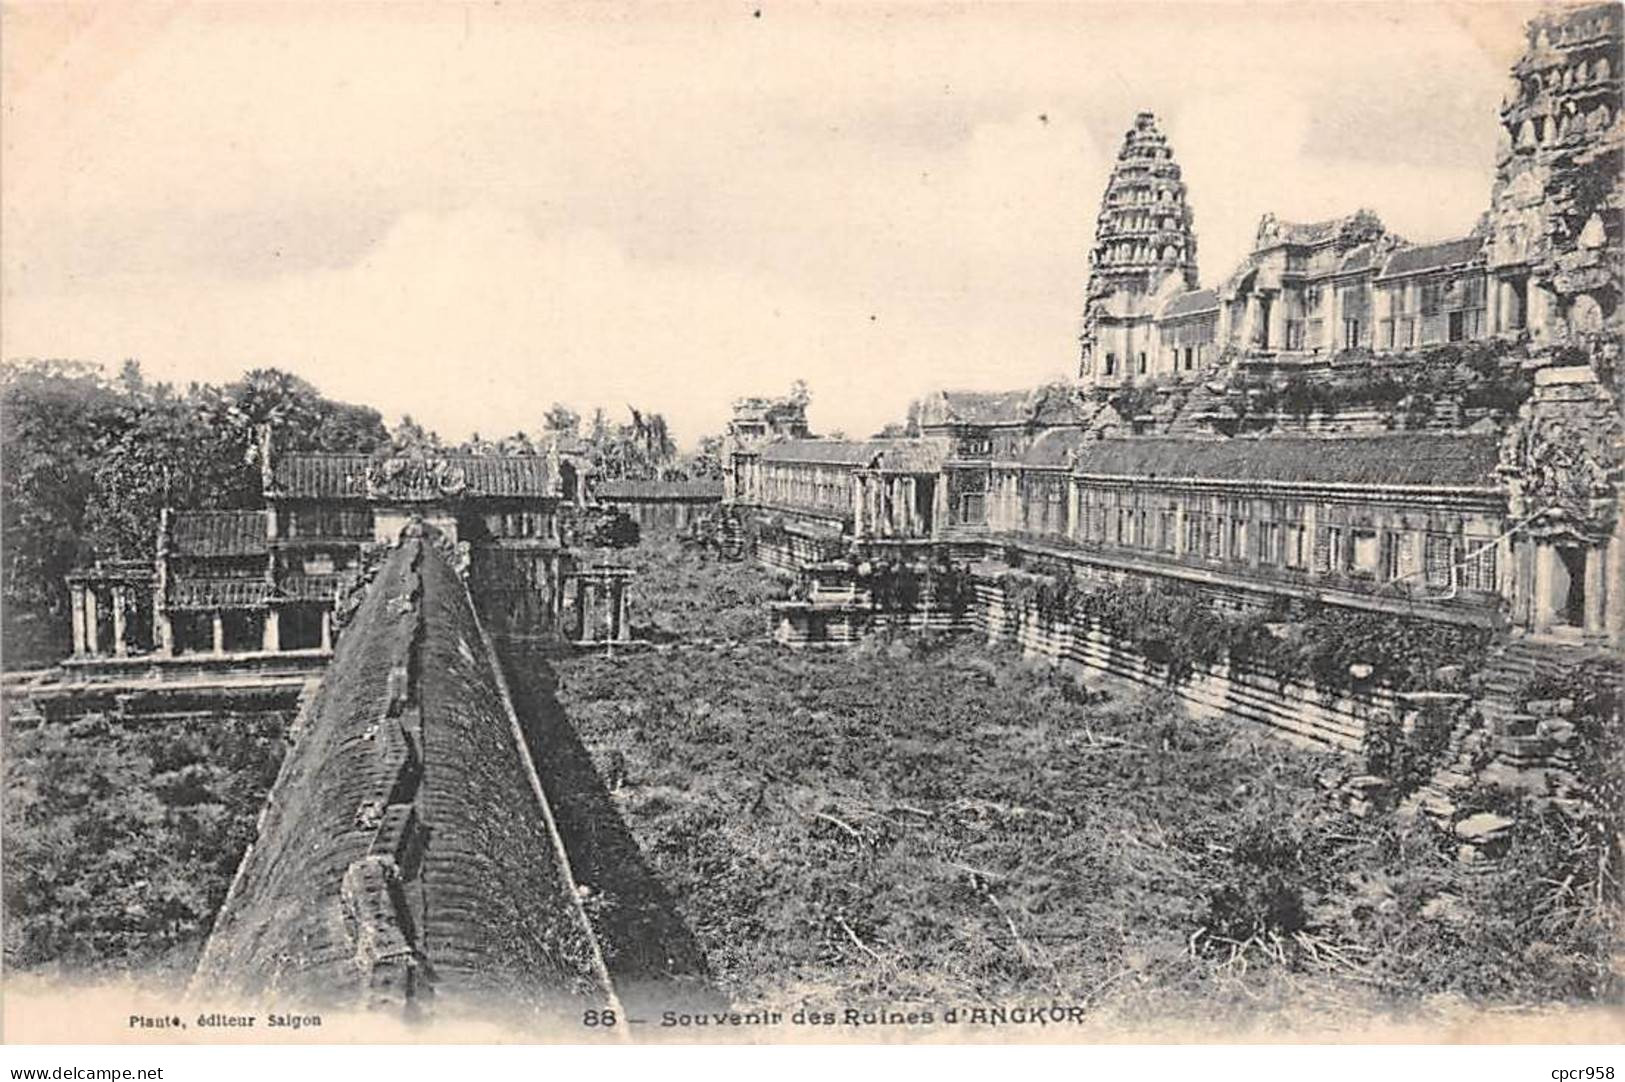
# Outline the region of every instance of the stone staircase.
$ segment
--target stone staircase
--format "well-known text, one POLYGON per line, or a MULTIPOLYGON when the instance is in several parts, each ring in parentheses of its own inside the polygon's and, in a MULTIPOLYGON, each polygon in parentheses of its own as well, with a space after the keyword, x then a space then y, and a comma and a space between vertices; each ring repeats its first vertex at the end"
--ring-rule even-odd
POLYGON ((1229 416, 1224 393, 1215 393, 1205 381, 1194 384, 1175 414, 1167 421, 1166 434, 1171 437, 1210 437, 1215 434, 1211 422, 1216 412, 1224 416, 1229 416))
POLYGON ((724 559, 739 560, 746 556, 746 537, 739 513, 733 507, 722 507, 718 513, 717 530, 716 539, 719 553, 724 559))
POLYGON ((1518 692, 1534 677, 1541 676, 1559 679, 1588 661, 1605 656, 1605 651, 1581 644, 1525 636, 1512 639, 1492 656, 1481 677, 1480 708, 1487 724, 1497 734, 1514 733, 1527 716, 1519 712, 1518 692))
POLYGON ((1443 830, 1450 828, 1456 809, 1455 793, 1473 784, 1478 762, 1491 746, 1493 730, 1487 727, 1480 702, 1480 710, 1465 710, 1452 728, 1443 758, 1444 764, 1424 785, 1401 802, 1398 808, 1398 815, 1409 818, 1422 813, 1443 830))
POLYGON ((1456 809, 1455 793, 1483 779, 1511 787, 1546 789, 1550 770, 1563 770, 1568 756, 1541 733, 1541 715, 1524 710, 1521 700, 1524 688, 1537 676, 1552 678, 1560 685, 1565 673, 1571 673, 1581 664, 1604 654, 1596 648, 1525 636, 1514 638, 1495 650, 1478 679, 1476 710, 1467 710, 1452 730, 1442 766, 1426 784, 1399 805, 1400 815, 1424 814, 1443 829, 1449 829, 1456 809))

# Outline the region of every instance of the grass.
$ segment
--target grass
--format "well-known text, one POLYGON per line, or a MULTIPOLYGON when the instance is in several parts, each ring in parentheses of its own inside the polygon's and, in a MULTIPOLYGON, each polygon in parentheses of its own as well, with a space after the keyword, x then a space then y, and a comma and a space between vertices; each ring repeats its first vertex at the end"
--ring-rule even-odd
MULTIPOLYGON (((1428 995, 1507 1003, 1608 998, 1617 988, 1607 962, 1615 924, 1599 907, 1569 902, 1546 881, 1551 846, 1522 839, 1501 871, 1468 877, 1430 827, 1351 817, 1329 796, 1330 785, 1361 766, 1342 755, 1301 750, 1228 721, 1191 721, 1162 696, 1107 696, 1043 665, 975 643, 912 638, 872 641, 852 651, 792 653, 767 643, 756 599, 773 592, 772 580, 744 566, 709 564, 672 546, 633 553, 643 573, 633 617, 659 626, 739 629, 734 639, 613 657, 582 656, 560 661, 558 699, 650 869, 669 893, 722 992, 740 1003, 930 1004, 1057 1000, 1127 1021, 1193 1013, 1212 1023, 1282 1010, 1410 1009, 1428 995)), ((602 906, 615 905, 615 884, 598 883, 602 906)))
POLYGON ((576 554, 580 565, 609 564, 631 567, 637 572, 628 591, 634 637, 659 642, 749 641, 759 638, 769 624, 763 602, 787 596, 787 582, 751 565, 725 560, 703 550, 684 547, 669 535, 654 534, 637 546, 621 549, 587 549, 576 554))
POLYGON ((4 940, 6 965, 22 969, 94 974, 125 969, 185 981, 225 895, 282 758, 286 715, 276 711, 222 712, 194 717, 120 723, 98 714, 7 729, 5 752, 4 940))

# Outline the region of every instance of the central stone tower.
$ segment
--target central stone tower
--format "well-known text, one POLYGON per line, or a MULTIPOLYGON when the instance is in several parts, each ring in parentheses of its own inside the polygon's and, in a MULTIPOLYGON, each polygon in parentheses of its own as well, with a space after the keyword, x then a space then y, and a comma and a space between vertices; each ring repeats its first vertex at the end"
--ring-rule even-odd
POLYGON ((1112 386, 1146 370, 1146 359, 1153 350, 1151 320, 1158 306, 1171 295, 1197 288, 1196 242, 1184 184, 1167 139, 1151 112, 1140 112, 1125 136, 1102 200, 1090 262, 1081 345, 1080 380, 1085 383, 1112 386))

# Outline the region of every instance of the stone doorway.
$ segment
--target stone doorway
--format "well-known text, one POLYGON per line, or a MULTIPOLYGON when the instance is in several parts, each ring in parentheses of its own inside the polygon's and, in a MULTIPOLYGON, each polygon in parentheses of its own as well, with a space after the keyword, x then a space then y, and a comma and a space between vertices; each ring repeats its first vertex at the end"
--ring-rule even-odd
POLYGON ((1559 545, 1554 548, 1557 557, 1552 563, 1552 576, 1549 598, 1554 624, 1576 628, 1584 628, 1586 606, 1585 602, 1586 554, 1584 549, 1575 545, 1559 545))
POLYGON ((293 605, 284 607, 280 610, 279 623, 280 648, 284 650, 317 649, 327 645, 323 625, 325 617, 324 605, 293 605))
POLYGON ((935 478, 923 477, 915 480, 915 517, 919 527, 921 536, 931 536, 934 531, 935 478))

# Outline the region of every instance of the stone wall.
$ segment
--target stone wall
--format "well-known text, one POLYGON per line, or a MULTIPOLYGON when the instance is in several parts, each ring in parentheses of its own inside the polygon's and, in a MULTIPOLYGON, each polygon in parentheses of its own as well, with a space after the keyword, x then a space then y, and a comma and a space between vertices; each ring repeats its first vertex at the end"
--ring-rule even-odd
POLYGON ((1357 695, 1329 693, 1307 683, 1268 672, 1222 664, 1197 667, 1190 677, 1170 687, 1164 666, 1150 660, 1106 630, 1088 623, 1043 618, 1034 607, 1017 608, 999 580, 979 575, 974 584, 975 602, 967 610, 962 626, 984 634, 989 641, 1013 644, 1030 656, 1045 658, 1081 675, 1098 674, 1148 687, 1168 687, 1198 716, 1224 716, 1261 724, 1295 740, 1347 750, 1358 750, 1363 739, 1366 717, 1376 712, 1395 712, 1396 705, 1390 692, 1379 688, 1357 695))
POLYGON ((852 579, 843 587, 821 568, 797 563, 786 545, 765 545, 758 548, 758 557, 783 570, 797 570, 813 585, 807 598, 770 605, 774 641, 793 648, 850 645, 871 634, 906 631, 980 634, 990 642, 1013 645, 1029 656, 1044 658, 1080 676, 1103 676, 1147 687, 1168 687, 1198 716, 1225 716, 1262 725, 1299 742, 1353 751, 1361 747, 1367 717, 1378 712, 1400 714, 1391 692, 1378 687, 1356 694, 1327 692, 1312 684, 1261 669, 1228 664, 1200 665, 1186 678, 1170 686, 1166 667, 1143 656, 1134 646, 1089 621, 1045 618, 1034 605, 1020 606, 1003 580, 987 573, 972 575, 970 596, 953 605, 927 587, 906 610, 876 604, 864 586, 852 579))

